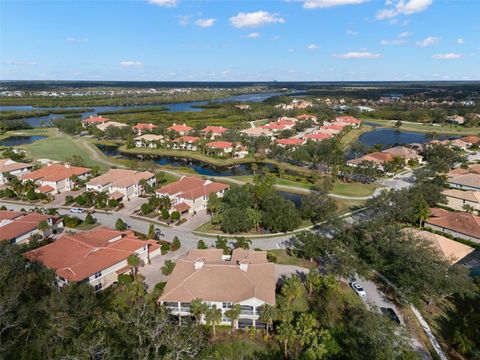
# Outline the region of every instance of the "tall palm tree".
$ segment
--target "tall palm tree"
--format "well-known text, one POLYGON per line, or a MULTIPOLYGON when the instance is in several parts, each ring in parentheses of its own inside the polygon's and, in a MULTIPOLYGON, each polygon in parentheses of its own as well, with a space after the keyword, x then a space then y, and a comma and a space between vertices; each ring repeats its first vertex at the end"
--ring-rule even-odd
POLYGON ((212 327, 213 333, 213 337, 217 336, 216 335, 216 325, 220 323, 222 318, 222 313, 221 309, 216 309, 216 305, 212 305, 212 307, 207 310, 205 316, 206 321, 207 325, 211 325, 212 327))
POLYGON ((232 334, 233 330, 237 328, 238 319, 240 315, 241 311, 241 306, 238 304, 234 304, 229 310, 225 311, 225 315, 231 322, 231 332, 232 334))
POLYGON ((277 330, 277 337, 279 341, 282 345, 284 356, 287 360, 288 356, 288 347, 289 343, 292 343, 297 335, 296 331, 294 327, 291 323, 281 323, 277 330))
POLYGON ((322 280, 322 277, 319 272, 315 269, 311 269, 307 274, 305 278, 305 285, 310 296, 312 295, 314 288, 321 284, 322 280))
POLYGON ((138 270, 138 266, 140 265, 140 258, 135 254, 130 254, 132 255, 128 256, 127 261, 128 265, 131 266, 133 274, 133 277, 136 278, 138 270))
POLYGON ((286 299, 289 304, 292 304, 293 300, 302 296, 303 291, 303 286, 301 282, 297 276, 293 275, 285 281, 285 282, 281 289, 282 294, 286 299))
POLYGON ((427 220, 430 215, 430 210, 428 204, 427 205, 424 201, 419 207, 416 214, 418 221, 419 219, 420 227, 422 227, 425 220, 427 220))
POLYGON ((271 330, 273 325, 273 321, 275 317, 276 313, 276 311, 275 307, 269 304, 265 303, 260 308, 260 318, 259 316, 260 321, 264 322, 266 326, 267 337, 269 334, 269 330, 271 330))
POLYGON ((190 313, 194 316, 197 323, 200 323, 202 317, 206 312, 208 310, 208 306, 200 299, 195 299, 191 301, 190 306, 190 313))
POLYGON ((247 249, 247 251, 252 243, 252 241, 251 240, 244 237, 237 237, 236 240, 235 244, 234 242, 234 247, 237 248, 247 249))

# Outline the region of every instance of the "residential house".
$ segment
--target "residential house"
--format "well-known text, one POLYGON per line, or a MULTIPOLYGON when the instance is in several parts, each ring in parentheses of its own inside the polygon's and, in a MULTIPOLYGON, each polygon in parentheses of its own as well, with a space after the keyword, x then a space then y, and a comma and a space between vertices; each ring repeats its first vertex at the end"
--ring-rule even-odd
POLYGON ((172 148, 175 150, 181 150, 196 151, 197 149, 197 144, 200 139, 201 138, 190 136, 182 136, 178 138, 177 138, 172 141, 172 148))
POLYGON ((423 157, 418 154, 415 150, 402 146, 399 146, 391 148, 381 151, 385 153, 395 156, 393 157, 399 157, 403 159, 407 162, 411 160, 420 163, 424 162, 423 161, 423 157))
POLYGON ((17 162, 13 160, 9 159, 0 159, 0 185, 7 183, 10 177, 19 177, 29 172, 33 169, 34 165, 33 163, 25 163, 17 162))
POLYGON ((473 190, 477 191, 480 190, 480 175, 476 173, 459 174, 461 175, 449 173, 447 177, 447 182, 450 187, 453 188, 465 190, 473 190))
POLYGON ((406 228, 402 230, 404 233, 409 234, 417 238, 424 240, 446 260, 452 265, 459 262, 475 251, 475 249, 469 246, 448 238, 444 236, 427 231, 410 228, 406 228))
POLYGON ((474 145, 478 145, 480 142, 480 137, 472 135, 468 136, 466 136, 459 139, 460 140, 470 145, 470 146, 474 145))
POLYGON ((174 124, 166 129, 169 131, 172 131, 177 133, 178 135, 182 136, 186 135, 192 131, 193 129, 194 128, 186 125, 187 124, 180 125, 174 124))
POLYGON ((82 125, 83 127, 87 127, 91 125, 96 125, 110 121, 109 120, 108 118, 104 118, 101 116, 91 116, 82 120, 82 125))
POLYGON ((296 116, 296 118, 301 121, 310 120, 314 122, 317 122, 317 117, 314 115, 307 114, 303 114, 296 116))
POLYGON ((318 141, 322 141, 327 139, 332 138, 332 134, 325 133, 319 132, 320 133, 306 134, 304 137, 304 139, 317 142, 318 141))
POLYGON ((288 138, 284 139, 277 139, 276 142, 279 146, 284 147, 289 147, 298 146, 304 144, 306 140, 298 138, 288 138))
POLYGON ((8 241, 13 244, 21 244, 28 243, 32 236, 37 235, 46 238, 63 227, 63 222, 62 218, 50 215, 46 215, 35 212, 28 213, 24 212, 10 211, 0 211, 0 241, 8 241), (44 221, 48 224, 48 228, 40 230, 38 225, 44 221))
POLYGON ((465 122, 465 118, 461 116, 457 115, 452 115, 454 116, 448 116, 446 119, 447 122, 458 125, 463 125, 465 122))
POLYGON ((110 169, 105 173, 90 180, 86 185, 86 189, 90 191, 107 192, 112 199, 116 199, 118 200, 124 198, 137 197, 142 194, 144 190, 142 184, 143 180, 149 185, 153 187, 156 183, 155 175, 153 173, 146 171, 141 172, 133 170, 121 169, 110 169))
POLYGON ((447 206, 455 210, 461 211, 465 211, 465 206, 467 205, 478 211, 480 210, 480 191, 476 191, 470 190, 464 191, 456 189, 448 189, 443 191, 443 195, 447 198, 447 206))
POLYGON ((228 129, 221 126, 209 126, 201 130, 201 133, 208 137, 212 140, 223 135, 228 129))
POLYGON ((137 133, 139 135, 141 135, 147 132, 150 132, 158 128, 158 126, 151 123, 139 123, 133 126, 132 127, 133 131, 137 133))
POLYGON ((124 128, 129 126, 127 124, 113 121, 106 121, 108 122, 103 122, 99 124, 96 125, 97 128, 102 131, 106 131, 106 129, 110 127, 119 128, 124 128))
POLYGON ((273 132, 269 129, 267 129, 260 127, 251 127, 253 128, 244 129, 239 132, 250 137, 257 137, 264 136, 270 138, 274 137, 273 136, 273 132))
POLYGON ((214 182, 196 177, 191 177, 185 176, 173 183, 164 186, 156 190, 157 197, 168 196, 174 209, 182 213, 185 212, 194 213, 206 209, 208 201, 210 195, 214 193, 219 197, 222 197, 224 193, 229 187, 228 185, 222 183, 214 182))
MULTIPOLYGON (((240 305, 240 315, 234 326, 241 329, 252 327, 257 328, 265 328, 265 324, 260 321, 260 312, 263 304, 275 305, 275 290, 276 282, 274 264, 267 261, 267 251, 255 251, 238 248, 233 250, 231 257, 223 256, 223 249, 208 249, 204 250, 190 249, 186 256, 178 260, 159 300, 164 305, 176 316, 191 316, 190 305, 193 300, 200 299, 209 307, 215 307, 222 311, 221 325, 232 325, 230 320, 225 313, 236 304, 240 305)), ((205 319, 202 315, 201 322, 205 324, 205 319)))
POLYGON ((251 108, 250 105, 246 104, 239 104, 234 106, 236 107, 236 108, 240 110, 249 110, 251 108))
POLYGON ((438 208, 431 208, 431 215, 425 222, 424 226, 429 228, 449 234, 453 236, 480 243, 480 217, 471 213, 465 212, 453 212, 438 208))
POLYGON ((352 166, 359 166, 363 164, 364 162, 368 162, 374 164, 380 171, 384 171, 384 164, 393 160, 394 160, 395 156, 392 155, 387 153, 381 152, 374 152, 365 155, 359 158, 347 161, 347 165, 352 166))
POLYGON ((353 128, 359 128, 361 124, 361 121, 358 119, 352 116, 337 116, 335 119, 336 122, 341 122, 351 124, 349 125, 353 128))
POLYGON ((72 166, 67 163, 63 164, 57 163, 53 164, 49 163, 44 167, 21 176, 22 181, 26 181, 30 180, 35 182, 39 186, 38 191, 45 193, 58 193, 74 189, 75 185, 74 177, 77 177, 81 180, 85 180, 90 174, 91 169, 89 168, 72 166))
POLYGON ((332 135, 336 135, 342 132, 344 128, 344 126, 340 125, 324 125, 326 126, 322 126, 316 131, 319 133, 329 134, 332 135))
POLYGON ((131 268, 128 264, 128 257, 134 254, 138 256, 143 263, 147 263, 151 258, 160 254, 160 246, 153 240, 139 240, 132 231, 116 231, 103 226, 93 230, 72 235, 64 235, 52 243, 23 254, 28 260, 40 262, 46 267, 55 271, 57 283, 61 286, 71 283, 85 282, 90 284, 96 291, 107 288, 118 281, 118 276, 130 272, 131 268))
POLYGON ((149 134, 145 134, 134 138, 135 145, 137 148, 146 147, 153 148, 157 148, 159 143, 161 144, 164 143, 164 137, 161 135, 149 134))

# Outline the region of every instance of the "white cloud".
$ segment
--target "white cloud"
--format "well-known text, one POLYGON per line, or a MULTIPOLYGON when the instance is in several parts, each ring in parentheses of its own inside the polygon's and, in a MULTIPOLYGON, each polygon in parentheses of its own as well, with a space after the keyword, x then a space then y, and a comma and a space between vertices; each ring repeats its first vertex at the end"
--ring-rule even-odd
POLYGON ((433 0, 392 0, 386 2, 386 5, 390 7, 383 9, 377 12, 376 18, 380 20, 391 18, 401 15, 410 15, 416 13, 421 12, 425 10, 432 4, 433 0))
POLYGON ((10 65, 37 65, 37 62, 35 61, 24 61, 12 60, 9 60, 4 62, 4 63, 10 65))
POLYGON ((187 26, 189 23, 192 16, 190 15, 179 15, 178 17, 177 15, 178 23, 182 26, 187 26))
POLYGON ((429 36, 424 39, 416 42, 416 45, 420 47, 426 47, 434 45, 436 45, 440 42, 440 38, 431 36, 429 36))
POLYGON ((446 53, 444 54, 436 54, 432 56, 433 59, 448 60, 453 59, 457 59, 462 57, 462 55, 461 54, 451 53, 446 53))
POLYGON ((200 27, 205 28, 207 28, 213 26, 216 20, 214 18, 211 18, 207 19, 199 19, 195 21, 195 24, 200 27))
POLYGON ((348 5, 352 5, 361 4, 366 2, 370 0, 300 0, 304 2, 303 7, 303 8, 307 9, 324 8, 329 8, 339 6, 348 5))
POLYGON ((359 35, 359 32, 354 31, 350 30, 347 30, 346 32, 348 35, 355 36, 359 35))
POLYGON ((320 47, 316 44, 311 44, 307 46, 307 49, 312 50, 318 49, 320 47))
POLYGON ((79 43, 83 43, 88 42, 88 38, 81 38, 71 37, 67 37, 65 40, 65 41, 70 42, 79 43))
POLYGON ((177 0, 147 0, 150 4, 159 5, 157 6, 166 7, 176 7, 178 2, 177 0))
POLYGON ((337 54, 333 55, 337 58, 342 59, 374 59, 379 58, 383 55, 378 53, 376 54, 365 51, 363 52, 350 52, 341 54, 337 54))
POLYGON ((407 41, 403 39, 395 39, 391 40, 381 40, 380 43, 382 45, 400 45, 406 43, 407 41))
POLYGON ((457 44, 464 44, 465 42, 466 41, 462 38, 459 38, 456 40, 457 44))
POLYGON ((246 13, 241 12, 234 16, 230 17, 230 22, 233 27, 240 28, 257 27, 269 24, 276 23, 285 23, 285 20, 277 14, 271 13, 261 10, 256 12, 246 13))
POLYGON ((414 34, 411 32, 406 31, 401 33, 398 36, 398 38, 406 38, 414 34))
POLYGON ((120 61, 119 65, 125 67, 142 67, 143 65, 143 63, 139 61, 125 60, 124 61, 120 61))
POLYGON ((245 35, 246 38, 255 39, 260 37, 261 35, 261 34, 257 32, 255 32, 245 35))

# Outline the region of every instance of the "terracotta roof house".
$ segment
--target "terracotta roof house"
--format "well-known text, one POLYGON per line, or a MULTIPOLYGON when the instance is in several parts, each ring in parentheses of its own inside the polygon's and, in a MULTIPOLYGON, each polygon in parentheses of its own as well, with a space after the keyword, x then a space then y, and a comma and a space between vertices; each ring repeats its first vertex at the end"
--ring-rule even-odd
POLYGON ((200 138, 192 136, 182 136, 178 138, 177 138, 172 141, 172 148, 176 150, 181 150, 196 151, 197 147, 196 143, 200 140, 200 138))
POLYGON ((145 134, 134 138, 135 146, 138 148, 142 147, 157 148, 158 143, 163 143, 165 138, 161 135, 151 134, 145 134))
POLYGON ((453 188, 465 190, 480 190, 480 175, 476 173, 459 174, 461 175, 449 173, 448 175, 447 182, 450 187, 453 188))
POLYGON ((95 125, 109 121, 109 119, 108 118, 104 118, 101 116, 90 116, 90 117, 83 119, 82 122, 83 127, 85 127, 89 125, 95 125))
POLYGON ((308 134, 304 136, 304 139, 314 141, 320 141, 331 138, 333 134, 323 133, 319 132, 321 133, 308 134))
POLYGON ((463 168, 461 167, 455 168, 449 171, 448 176, 458 175, 462 175, 471 173, 480 174, 480 164, 469 164, 467 168, 463 168))
POLYGON ((224 314, 235 304, 239 304, 241 311, 236 326, 241 329, 248 327, 264 328, 265 324, 259 320, 260 307, 264 304, 275 305, 275 290, 276 282, 274 264, 268 262, 266 252, 240 249, 234 249, 231 256, 224 256, 222 249, 209 249, 203 250, 191 249, 184 258, 179 259, 158 301, 166 306, 174 316, 190 316, 190 303, 196 299, 200 299, 209 306, 214 306, 222 311, 222 325, 231 325, 230 320, 224 314))
POLYGON ((453 236, 480 243, 480 217, 471 213, 463 212, 453 212, 437 208, 432 208, 430 218, 425 222, 425 226, 439 231, 453 235, 453 236))
POLYGON ((374 153, 367 154, 359 158, 347 161, 347 165, 352 166, 358 166, 365 162, 369 162, 375 164, 379 170, 384 171, 383 165, 387 162, 391 161, 396 157, 392 155, 387 153, 381 152, 372 152, 374 153))
POLYGON ((100 130, 105 132, 108 127, 123 128, 128 127, 128 125, 127 124, 113 121, 107 121, 109 122, 104 122, 97 125, 95 126, 100 130))
POLYGON ((461 116, 457 115, 452 115, 454 116, 448 116, 446 119, 446 121, 451 123, 459 125, 463 125, 465 122, 465 118, 461 116))
POLYGON ((0 184, 6 184, 10 176, 18 177, 23 175, 27 173, 33 169, 34 164, 28 163, 17 162, 10 159, 0 159, 0 184))
POLYGON ((86 183, 86 189, 91 191, 106 192, 111 195, 114 193, 117 199, 119 198, 118 194, 122 194, 123 196, 128 198, 132 197, 136 197, 142 194, 144 189, 141 184, 142 179, 146 181, 148 185, 153 186, 157 183, 153 173, 146 171, 141 172, 133 170, 121 169, 110 169, 105 173, 92 179, 86 183))
POLYGON ((342 126, 326 125, 325 126, 321 126, 317 131, 319 133, 323 133, 332 135, 336 135, 340 133, 343 129, 343 127, 342 126))
POLYGON ((260 126, 261 130, 262 129, 268 130, 274 133, 282 131, 288 129, 288 127, 284 125, 281 125, 273 122, 268 124, 260 126))
POLYGON ((227 131, 228 131, 228 129, 221 126, 209 126, 201 130, 202 134, 206 135, 210 137, 210 139, 213 139, 222 135, 227 131))
POLYGON ((271 130, 260 127, 252 127, 254 128, 250 128, 242 130, 239 132, 250 137, 256 137, 265 136, 270 138, 273 136, 273 132, 271 130))
POLYGON ((456 189, 448 189, 444 190, 442 194, 446 197, 447 201, 447 206, 452 209, 460 211, 464 211, 466 205, 470 206, 476 210, 480 210, 480 191, 474 191, 470 190, 464 191, 456 189))
POLYGON ((44 167, 26 174, 20 178, 24 181, 31 180, 41 187, 44 186, 49 186, 56 192, 61 192, 73 190, 75 183, 70 179, 74 176, 77 176, 80 180, 85 180, 90 174, 91 169, 82 167, 75 167, 67 163, 63 164, 58 163, 54 164, 49 164, 44 167))
POLYGON ((46 267, 55 271, 58 285, 61 286, 70 283, 87 281, 97 291, 108 287, 116 282, 119 275, 131 271, 126 258, 135 253, 145 264, 151 258, 160 254, 160 246, 154 240, 146 241, 138 239, 131 230, 127 231, 118 231, 103 227, 89 231, 72 235, 64 235, 54 242, 23 254, 28 260, 40 262, 46 267))
POLYGON ((311 121, 315 122, 317 121, 317 117, 314 115, 306 114, 303 114, 296 116, 297 119, 302 121, 307 120, 313 120, 311 121))
POLYGON ((410 228, 406 228, 402 230, 406 233, 412 235, 415 237, 423 239, 432 245, 431 246, 451 264, 456 264, 467 256, 475 251, 475 249, 469 246, 443 236, 427 231, 410 228))
POLYGON ((156 194, 158 197, 167 196, 169 197, 173 206, 177 204, 185 203, 188 207, 188 212, 192 213, 206 209, 209 197, 214 192, 218 197, 222 197, 224 193, 229 187, 228 185, 222 183, 214 182, 196 177, 183 176, 180 180, 164 186, 156 190, 156 194))
POLYGON ((180 135, 187 135, 192 129, 193 131, 193 127, 187 126, 186 124, 180 125, 178 125, 174 123, 173 125, 167 128, 167 130, 175 132, 179 134, 180 135))
POLYGON ((279 146, 287 147, 288 146, 296 146, 301 145, 305 143, 305 141, 304 139, 296 138, 288 138, 284 139, 277 139, 276 142, 279 146))
POLYGON ((407 161, 411 160, 415 160, 421 163, 423 159, 415 150, 402 146, 399 146, 391 148, 381 151, 384 153, 386 153, 394 156, 399 157, 407 161))
POLYGON ((32 235, 39 235, 43 238, 50 236, 55 231, 63 227, 63 221, 61 218, 49 215, 46 215, 34 212, 29 213, 12 211, 0 211, 0 241, 8 241, 13 244, 19 244, 28 243, 32 235), (49 225, 48 229, 38 230, 39 225, 43 220, 49 225))
POLYGON ((233 153, 234 147, 235 146, 232 142, 224 141, 215 141, 206 144, 206 147, 210 153, 214 153, 223 156, 233 153))
POLYGON ((158 128, 158 126, 151 123, 137 123, 136 125, 132 126, 132 129, 139 135, 141 135, 146 132, 151 131, 158 128))
POLYGON ((337 116, 335 119, 335 121, 340 122, 342 122, 350 124, 353 128, 357 128, 361 125, 361 121, 358 119, 352 116, 337 116))
POLYGON ((475 144, 479 144, 480 142, 480 137, 472 135, 468 136, 466 136, 459 139, 460 140, 471 145, 475 144))

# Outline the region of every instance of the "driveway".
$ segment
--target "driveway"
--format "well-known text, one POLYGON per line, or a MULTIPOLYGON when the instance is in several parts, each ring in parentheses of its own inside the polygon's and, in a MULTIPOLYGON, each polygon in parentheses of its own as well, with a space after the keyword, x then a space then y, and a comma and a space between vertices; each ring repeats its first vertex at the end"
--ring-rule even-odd
POLYGON ((49 204, 51 207, 55 207, 64 206, 66 196, 71 196, 75 197, 81 194, 86 190, 84 189, 79 189, 81 190, 71 191, 66 191, 59 194, 55 195, 55 199, 49 204))
POLYGON ((287 265, 275 264, 275 276, 277 280, 277 281, 283 278, 283 277, 287 277, 287 278, 293 275, 296 275, 301 277, 305 274, 309 272, 309 269, 297 266, 291 265, 287 265))
POLYGON ((208 215, 206 210, 202 210, 193 215, 189 214, 184 217, 188 220, 182 224, 178 226, 176 226, 176 229, 183 231, 191 231, 210 220, 210 215, 208 215))
POLYGON ((164 266, 166 259, 174 261, 187 254, 188 248, 184 247, 181 247, 180 249, 174 252, 169 252, 164 255, 159 255, 151 259, 151 263, 145 265, 139 269, 139 273, 145 277, 145 283, 147 287, 148 292, 152 292, 156 284, 160 282, 165 282, 168 280, 168 276, 162 274, 161 268, 164 266))

